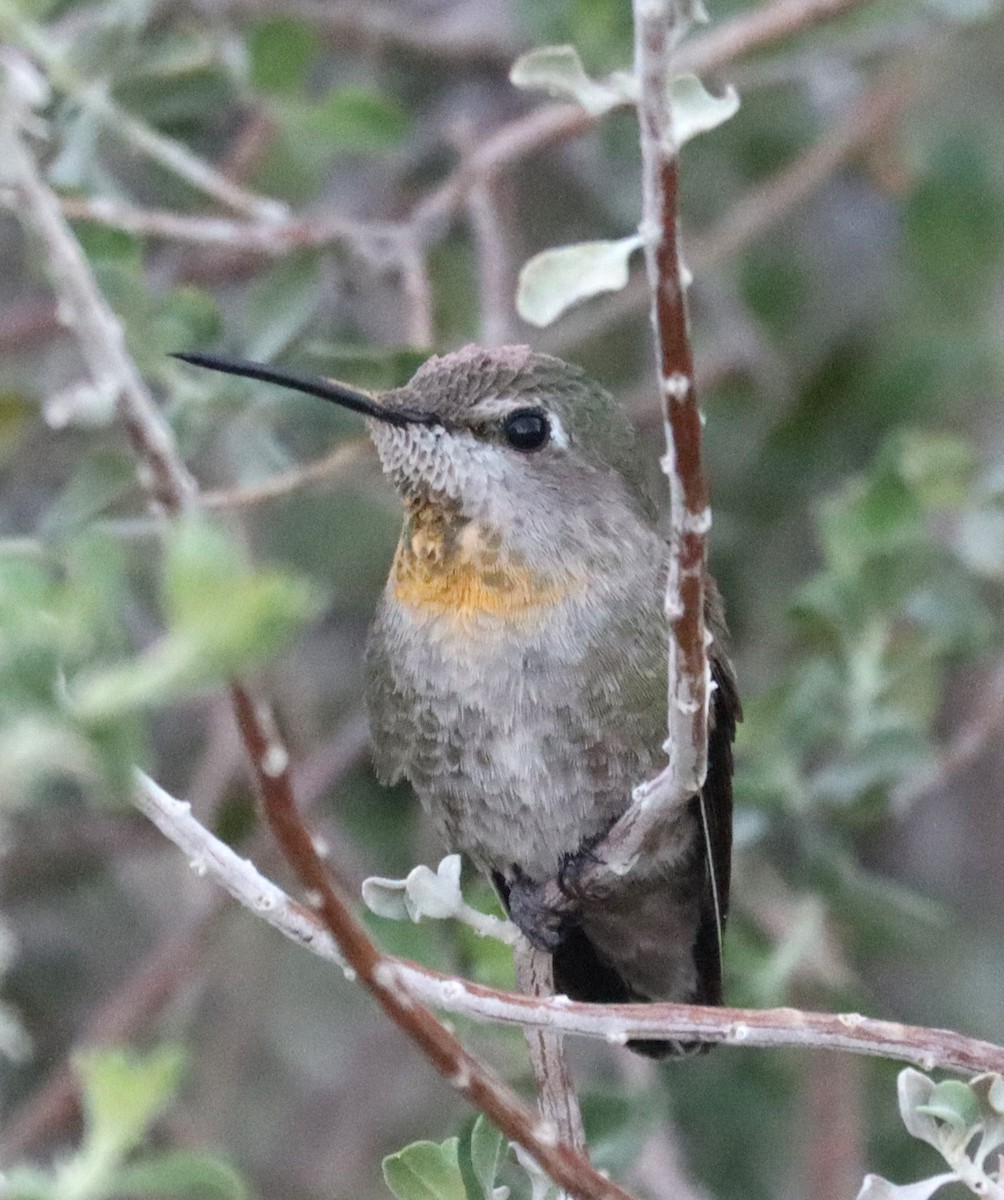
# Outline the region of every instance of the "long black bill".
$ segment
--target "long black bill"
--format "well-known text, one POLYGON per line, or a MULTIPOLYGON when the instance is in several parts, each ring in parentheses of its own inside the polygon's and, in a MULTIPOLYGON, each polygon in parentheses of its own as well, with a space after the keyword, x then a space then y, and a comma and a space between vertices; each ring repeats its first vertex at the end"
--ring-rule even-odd
POLYGON ((397 426, 413 424, 432 425, 440 423, 433 414, 405 408, 392 409, 379 404, 370 396, 336 381, 285 368, 203 353, 176 353, 170 356, 186 363, 232 375, 275 384, 329 401, 369 417, 397 426))

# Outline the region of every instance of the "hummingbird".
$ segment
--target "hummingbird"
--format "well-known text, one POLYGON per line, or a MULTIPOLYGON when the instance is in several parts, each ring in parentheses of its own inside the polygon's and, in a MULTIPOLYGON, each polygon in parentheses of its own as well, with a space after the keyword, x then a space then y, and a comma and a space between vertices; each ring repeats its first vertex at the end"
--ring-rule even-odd
MULTIPOLYGON (((564 887, 631 801, 632 786, 658 773, 667 727, 667 633, 664 604, 668 554, 634 430, 609 393, 577 367, 520 345, 489 349, 472 346, 426 360, 406 385, 375 395, 293 370, 205 355, 179 355, 184 361, 318 395, 364 415, 381 464, 404 506, 403 529, 365 649, 366 696, 376 772, 383 783, 408 779, 449 851, 463 853, 491 880, 509 916, 534 945, 552 954, 555 989, 577 1000, 603 1002, 662 1000, 711 1005, 722 1003, 721 940, 729 902, 732 804, 732 740, 741 712, 719 594, 709 574, 705 589, 711 683, 707 780, 663 838, 600 900, 564 887), (558 914, 542 897, 555 880, 571 898, 558 914)), ((697 1050, 689 1042, 637 1040, 629 1048, 655 1058, 697 1050)))

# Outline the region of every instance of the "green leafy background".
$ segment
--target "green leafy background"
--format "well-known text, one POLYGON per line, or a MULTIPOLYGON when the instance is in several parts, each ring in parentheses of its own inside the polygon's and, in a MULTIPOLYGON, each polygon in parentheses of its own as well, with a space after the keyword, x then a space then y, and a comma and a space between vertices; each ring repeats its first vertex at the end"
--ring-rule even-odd
MULTIPOLYGON (((711 237, 738 203, 837 127, 876 79, 918 90, 904 119, 834 169, 815 193, 698 278, 691 297, 715 517, 712 561, 727 603, 746 714, 738 742, 735 898, 727 945, 727 995, 733 1003, 847 1008, 1002 1040, 999 965, 1004 949, 1001 583, 1004 579, 1004 423, 1001 419, 1004 269, 1004 19, 993 3, 883 0, 708 77, 713 92, 734 81, 744 100, 737 116, 685 148, 684 229, 711 237)), ((0 227, 0 471, 0 839, 3 843, 0 1046, 0 1154, 17 1197, 159 1196, 376 1197, 531 1195, 532 1179, 508 1159, 490 1179, 498 1147, 351 983, 224 901, 128 805, 132 767, 142 765, 218 832, 288 884, 257 824, 223 689, 234 670, 264 682, 273 697, 315 819, 343 879, 400 875, 443 854, 406 789, 380 789, 360 748, 361 645, 397 537, 398 507, 365 449, 321 481, 171 525, 146 513, 125 439, 98 404, 63 427, 51 399, 79 379, 81 357, 58 323, 40 256, 10 217, 0 227), (85 1119, 32 1116, 72 1060, 84 1093, 85 1119)), ((289 7, 4 1, 0 29, 9 42, 33 46, 54 80, 44 167, 59 191, 195 215, 221 212, 173 173, 134 153, 88 99, 99 85, 124 112, 300 215, 401 221, 489 131, 547 101, 509 86, 508 65, 531 45, 572 42, 597 75, 629 64, 631 15, 624 0, 378 3, 310 18, 289 7)), ((354 417, 268 388, 193 372, 166 355, 200 347, 274 359, 379 389, 404 381, 426 352, 485 337, 478 246, 463 212, 433 234, 428 258, 435 345, 411 345, 407 291, 398 275, 345 245, 275 255, 141 238, 76 220, 73 227, 200 484, 208 492, 254 489, 361 437, 354 417)), ((791 1051, 722 1050, 701 1059, 651 1069, 611 1046, 572 1045, 596 1161, 656 1200, 670 1194, 667 1160, 720 1198, 852 1195, 866 1169, 900 1181, 938 1169, 898 1123, 894 1066, 791 1051)), ((550 246, 630 236, 641 203, 634 119, 618 112, 577 142, 546 147, 492 184, 509 335, 579 362, 624 399, 656 454, 660 438, 646 309, 603 296, 541 331, 520 322, 511 304, 520 263, 550 246)), ((385 947, 500 986, 512 983, 508 952, 453 926, 367 917, 385 947)), ((459 1024, 464 1037, 522 1087, 528 1070, 517 1033, 459 1024)), ((753 6, 713 0, 716 24, 753 6)), ((487 907, 487 889, 472 877, 467 894, 487 907)))

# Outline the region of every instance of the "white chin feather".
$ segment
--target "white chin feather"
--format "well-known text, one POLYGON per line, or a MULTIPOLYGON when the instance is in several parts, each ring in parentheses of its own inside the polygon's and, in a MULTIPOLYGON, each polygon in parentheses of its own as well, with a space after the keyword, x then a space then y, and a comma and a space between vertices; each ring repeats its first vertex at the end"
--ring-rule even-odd
POLYGON ((500 479, 505 468, 504 457, 500 448, 486 444, 465 431, 448 431, 442 427, 417 425, 395 426, 372 420, 368 424, 382 467, 405 499, 421 494, 442 497, 459 503, 473 516, 482 507, 492 485, 500 479))

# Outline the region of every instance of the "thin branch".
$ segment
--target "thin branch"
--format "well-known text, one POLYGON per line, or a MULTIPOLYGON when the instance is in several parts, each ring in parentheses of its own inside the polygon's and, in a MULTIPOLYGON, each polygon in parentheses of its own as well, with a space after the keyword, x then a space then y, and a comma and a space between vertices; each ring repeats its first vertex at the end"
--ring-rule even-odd
POLYGON ((481 316, 481 344, 488 346, 503 345, 512 340, 513 314, 513 284, 512 257, 494 193, 497 184, 490 178, 479 181, 470 191, 466 205, 468 221, 476 252, 479 309, 481 316))
POLYGON ((419 350, 428 350, 433 346, 435 331, 433 297, 425 250, 417 238, 408 234, 402 238, 401 256, 399 265, 405 309, 405 334, 408 345, 419 350))
MULTIPOLYGON (((538 1087, 539 1105, 543 1117, 555 1124, 563 1141, 585 1154, 587 1149, 580 1107, 563 1048, 563 1034, 541 1026, 534 1029, 524 1028, 531 1064, 538 1087)), ((518 985, 523 994, 533 997, 548 997, 554 994, 553 974, 551 956, 531 946, 526 940, 521 938, 513 950, 518 985)))
POLYGON ((801 1195, 807 1200, 843 1200, 855 1194, 865 1173, 863 1114, 866 1110, 862 1064, 853 1058, 842 1057, 834 1061, 820 1054, 809 1054, 806 1059, 801 1107, 804 1142, 801 1195))
POLYGON ((269 223, 285 221, 289 215, 287 206, 275 199, 260 196, 234 183, 179 142, 160 133, 124 110, 106 94, 87 89, 77 93, 76 98, 82 105, 92 107, 108 128, 120 137, 132 150, 156 163, 186 182, 189 186, 248 218, 269 223))
POLYGON ((74 333, 94 388, 114 394, 118 415, 140 460, 139 480, 157 506, 171 510, 188 508, 196 492, 196 483, 175 451, 172 434, 127 351, 123 327, 98 288, 81 249, 60 210, 58 200, 42 178, 25 139, 34 119, 30 106, 44 96, 45 85, 27 58, 7 47, 0 59, 6 78, 5 100, 0 117, 0 136, 7 159, 7 177, 11 182, 1 198, 37 237, 46 256, 49 275, 57 294, 59 320, 74 333))
MULTIPOLYGON (((493 1072, 467 1050, 415 995, 397 961, 381 953, 344 900, 336 893, 314 841, 296 810, 286 750, 278 739, 270 712, 252 697, 243 685, 234 683, 230 690, 243 739, 251 757, 268 822, 286 858, 317 910, 346 971, 369 991, 387 1015, 410 1037, 445 1080, 493 1122, 513 1142, 525 1149, 556 1184, 581 1200, 628 1200, 628 1194, 598 1173, 579 1152, 561 1141, 555 1124, 540 1118, 493 1072)), ((275 890, 270 884, 268 896, 260 893, 256 904, 262 912, 275 911, 275 890)), ((140 804, 146 812, 153 782, 142 779, 140 804)), ((187 806, 162 795, 161 799, 184 815, 187 806)))
POLYGON ((0 11, 0 29, 41 65, 48 79, 85 111, 89 111, 132 150, 158 164, 203 194, 252 219, 264 222, 276 222, 288 219, 288 209, 284 204, 273 199, 256 195, 235 184, 181 143, 159 132, 120 107, 108 92, 105 80, 82 79, 67 62, 64 52, 45 30, 4 4, 0 11))
POLYGON ((264 222, 212 216, 180 214, 164 210, 143 210, 117 200, 67 195, 60 200, 64 215, 69 218, 124 231, 138 237, 216 246, 271 257, 283 257, 297 250, 322 248, 343 244, 362 256, 378 263, 397 261, 401 226, 376 222, 361 222, 336 214, 271 222, 264 222))
MULTIPOLYGON (((392 976, 419 1002, 475 1021, 519 1027, 546 1028, 620 1044, 637 1038, 693 1040, 746 1047, 797 1047, 833 1050, 898 1060, 932 1071, 939 1068, 964 1073, 1004 1071, 1004 1047, 949 1031, 908 1025, 851 1014, 809 1013, 791 1008, 761 1010, 660 1003, 605 1005, 569 1001, 566 997, 534 997, 487 988, 386 955, 381 958, 387 976, 392 976)), ((314 913, 295 901, 201 825, 192 815, 190 806, 171 797, 152 781, 141 775, 134 802, 181 851, 194 868, 227 890, 236 900, 283 935, 329 961, 343 963, 334 939, 314 913)))
POLYGON ((684 45, 673 58, 674 73, 687 71, 699 74, 719 68, 774 44, 801 33, 815 25, 829 21, 876 0, 775 0, 723 24, 684 45))
POLYGON ((316 484, 328 483, 373 456, 370 438, 355 438, 341 443, 324 457, 289 471, 269 477, 259 484, 238 488, 231 488, 201 493, 198 500, 200 506, 209 509, 233 509, 251 507, 287 495, 316 484))
POLYGON ((662 465, 670 486, 670 531, 665 610, 669 626, 667 766, 657 777, 636 787, 633 802, 606 837, 597 855, 605 872, 628 869, 651 836, 673 819, 702 787, 707 769, 708 712, 710 695, 709 638, 704 619, 706 544, 711 521, 701 455, 702 429, 694 382, 694 367, 679 239, 678 194, 678 153, 669 98, 673 47, 685 33, 693 14, 689 0, 634 0, 635 70, 639 89, 638 110, 642 155, 643 213, 640 227, 651 294, 656 360, 663 406, 667 450, 662 465))

